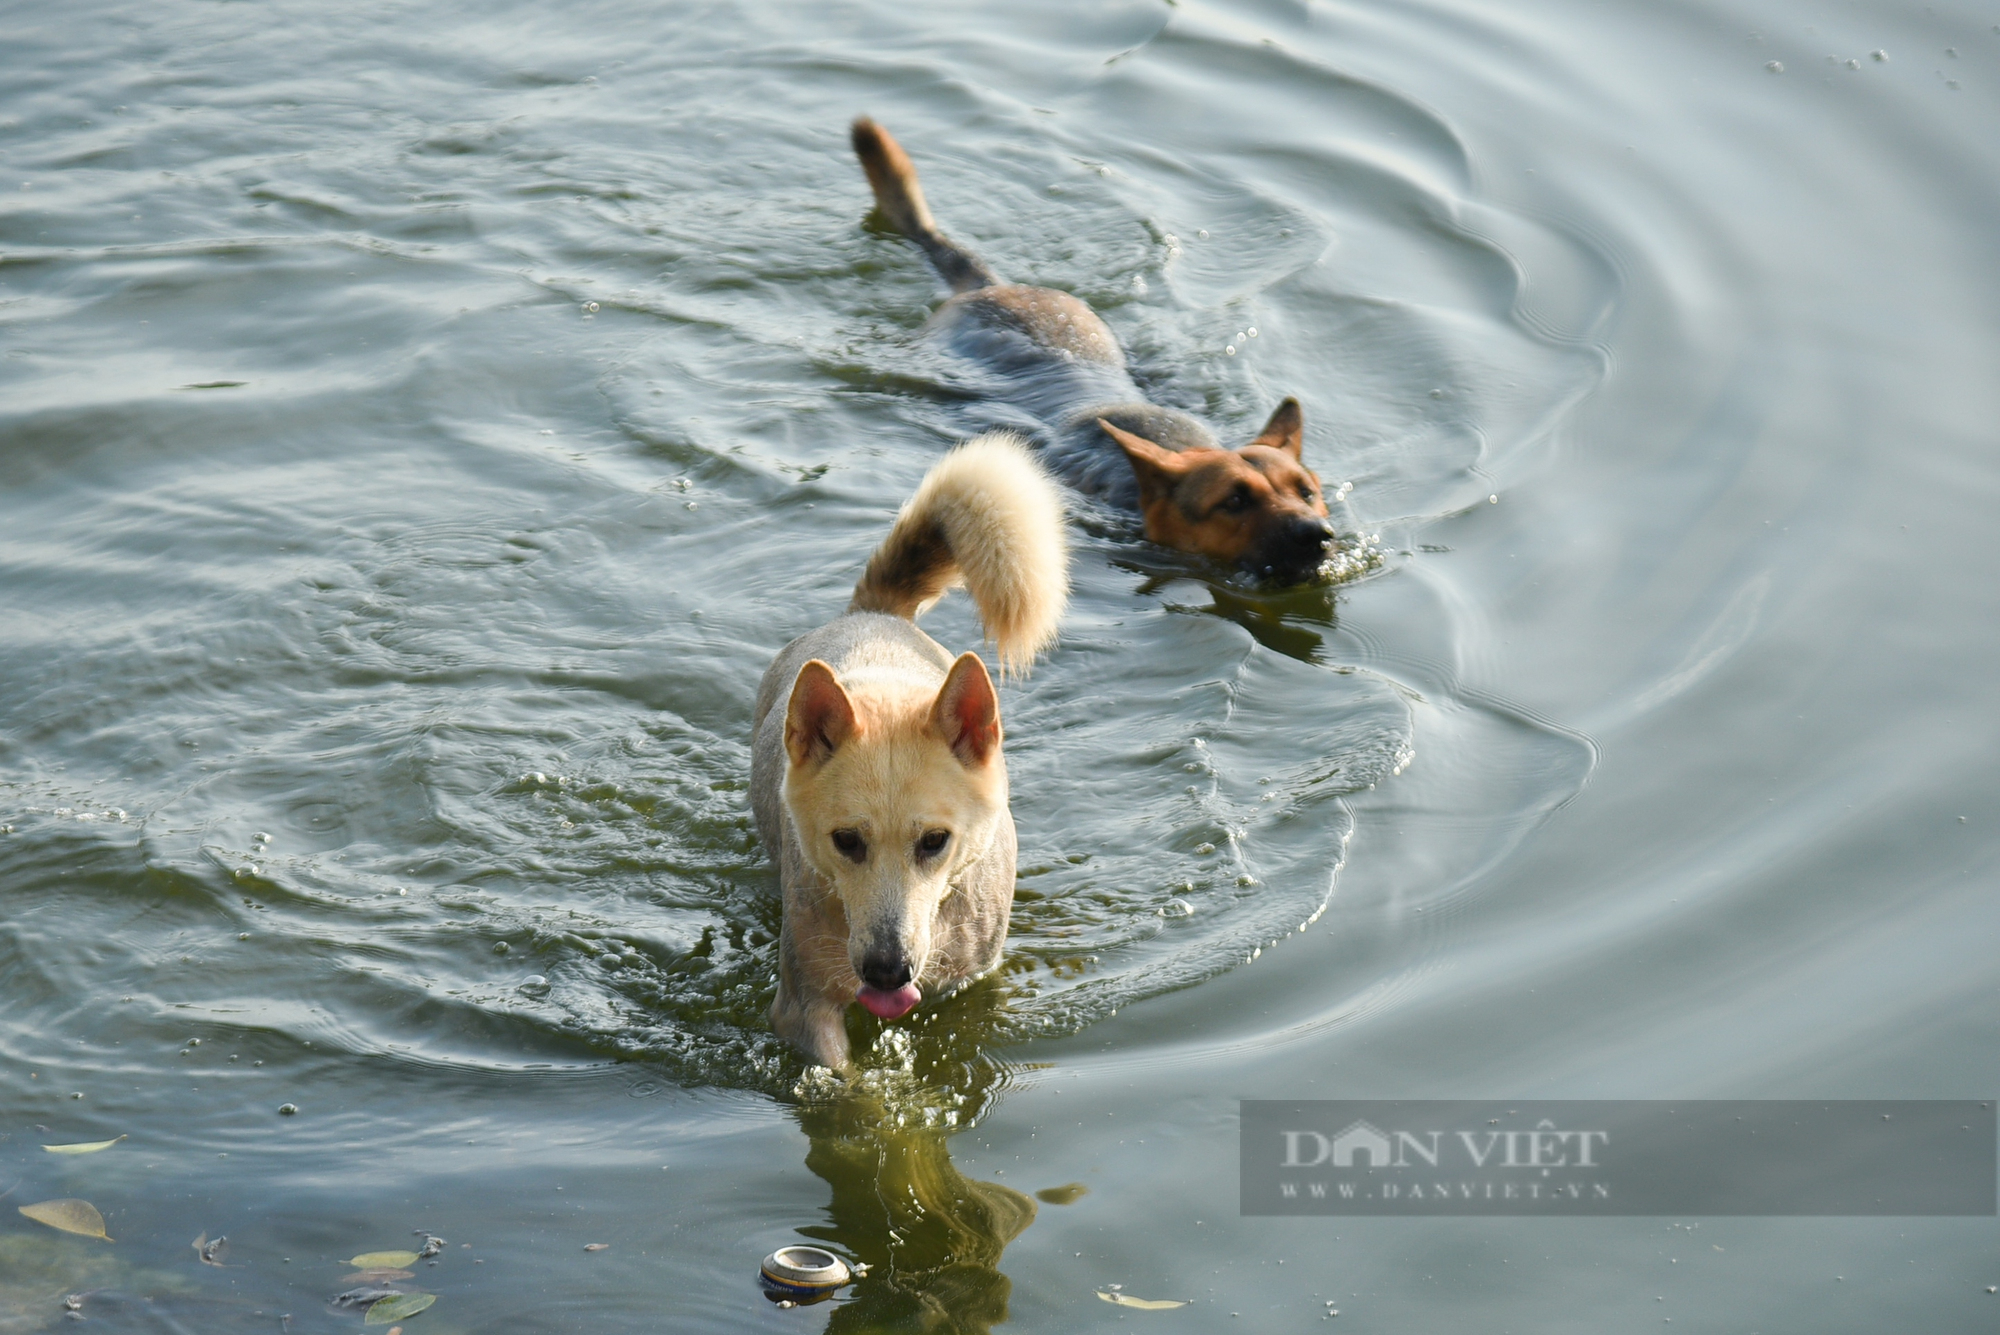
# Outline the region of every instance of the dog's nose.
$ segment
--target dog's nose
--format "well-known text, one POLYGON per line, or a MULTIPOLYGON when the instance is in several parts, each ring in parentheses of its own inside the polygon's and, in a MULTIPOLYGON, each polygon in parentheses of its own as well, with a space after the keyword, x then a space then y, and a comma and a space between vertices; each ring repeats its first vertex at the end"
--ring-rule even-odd
POLYGON ((1291 536, 1293 547, 1303 555, 1316 559, 1330 550, 1335 540, 1335 531, 1326 519, 1315 516, 1295 523, 1291 536))
POLYGON ((863 982, 869 986, 886 991, 895 991, 912 982, 913 972, 907 958, 898 951, 870 951, 864 958, 859 972, 863 982))

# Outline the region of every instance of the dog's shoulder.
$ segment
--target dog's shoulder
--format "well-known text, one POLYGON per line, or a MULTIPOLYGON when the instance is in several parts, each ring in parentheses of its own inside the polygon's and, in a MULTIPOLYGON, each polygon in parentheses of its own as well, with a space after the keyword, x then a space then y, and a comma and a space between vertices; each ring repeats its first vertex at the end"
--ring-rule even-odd
POLYGON ((1077 489, 1125 510, 1139 509, 1139 491, 1131 463, 1097 424, 1100 418, 1173 451, 1218 448, 1216 437, 1198 419, 1178 410, 1141 401, 1095 405, 1068 415, 1045 447, 1045 457, 1051 469, 1077 489))
POLYGON ((776 656, 760 683, 752 726, 760 732, 766 720, 787 698, 800 669, 813 658, 825 662, 841 676, 872 671, 907 673, 935 683, 941 682, 955 660, 946 649, 910 621, 891 615, 868 612, 851 612, 794 639, 776 656))

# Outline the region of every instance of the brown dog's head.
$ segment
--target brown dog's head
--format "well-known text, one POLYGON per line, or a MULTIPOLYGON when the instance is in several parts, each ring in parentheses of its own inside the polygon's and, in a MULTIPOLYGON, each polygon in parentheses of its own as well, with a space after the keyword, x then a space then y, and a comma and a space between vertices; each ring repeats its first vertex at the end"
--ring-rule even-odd
POLYGON ((785 744, 789 762, 782 790, 803 855, 840 901, 848 921, 848 961, 860 983, 856 998, 877 1015, 892 1019, 917 1004, 931 952, 934 919, 957 874, 985 855, 1006 812, 1008 798, 997 695, 979 655, 967 652, 954 663, 941 686, 886 669, 854 672, 845 683, 822 660, 807 661, 797 675, 786 711, 785 744))
POLYGON ((1261 576, 1294 584, 1312 577, 1332 550, 1335 536, 1317 477, 1301 463, 1303 416, 1297 400, 1289 397, 1280 404, 1255 440, 1238 450, 1203 448, 1172 451, 1099 418, 1098 425, 1123 449, 1135 473, 1146 537, 1155 543, 1224 560, 1261 576))

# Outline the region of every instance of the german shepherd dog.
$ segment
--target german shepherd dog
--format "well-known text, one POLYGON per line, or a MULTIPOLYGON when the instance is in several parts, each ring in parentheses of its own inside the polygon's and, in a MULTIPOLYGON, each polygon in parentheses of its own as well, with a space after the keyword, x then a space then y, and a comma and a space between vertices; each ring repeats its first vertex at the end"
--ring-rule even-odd
POLYGON ((1281 401, 1256 439, 1237 450, 1222 448, 1208 428, 1186 413, 1143 401, 1112 331, 1080 298, 1050 289, 1003 283, 982 261, 941 234, 925 202, 914 166, 900 145, 880 126, 864 116, 853 123, 852 142, 884 219, 922 249, 953 294, 934 312, 929 328, 950 350, 1003 376, 1009 400, 1044 425, 1043 457, 1071 486, 1141 516, 1146 538, 1161 545, 1211 557, 1277 583, 1299 583, 1313 578, 1333 551, 1335 537, 1317 477, 1301 463, 1303 416, 1296 398, 1281 401))
POLYGON ((764 675, 756 701, 751 784, 754 815, 767 852, 779 866, 783 897, 779 988, 771 1013, 774 1030, 823 1066, 841 1067, 849 1057, 844 1012, 855 1000, 883 1019, 900 1017, 927 995, 946 995, 997 966, 1008 929, 1017 866, 996 690, 977 652, 953 656, 913 624, 922 611, 958 582, 967 586, 1004 669, 1022 670, 1053 639, 1068 593, 1062 497, 1019 439, 997 432, 966 443, 932 468, 865 569, 844 615, 786 645, 764 675))

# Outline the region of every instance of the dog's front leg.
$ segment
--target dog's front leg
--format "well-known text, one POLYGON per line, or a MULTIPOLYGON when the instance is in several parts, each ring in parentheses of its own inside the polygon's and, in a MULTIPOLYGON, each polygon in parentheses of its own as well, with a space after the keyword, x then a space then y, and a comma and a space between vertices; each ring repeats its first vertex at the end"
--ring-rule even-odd
POLYGON ((844 916, 839 914, 837 901, 830 902, 813 887, 789 883, 786 888, 785 912, 780 938, 778 992, 770 1014, 774 1031, 817 1063, 837 1069, 845 1067, 851 1053, 845 1030, 845 1011, 856 984, 847 965, 844 916))
POLYGON ((782 982, 771 1012, 771 1021, 775 1032, 818 1064, 837 1069, 844 1068, 848 1063, 850 1048, 845 1030, 845 1007, 835 1005, 820 997, 799 995, 782 982))

